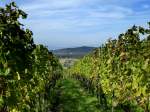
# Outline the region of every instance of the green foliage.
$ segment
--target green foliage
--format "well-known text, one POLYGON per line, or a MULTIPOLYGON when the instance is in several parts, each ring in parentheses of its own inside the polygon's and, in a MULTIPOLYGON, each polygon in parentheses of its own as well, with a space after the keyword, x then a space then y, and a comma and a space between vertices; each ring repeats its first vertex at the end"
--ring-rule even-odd
POLYGON ((60 78, 62 68, 58 61, 58 60, 53 54, 49 52, 47 48, 42 45, 35 45, 33 41, 32 35, 33 35, 31 31, 28 29, 24 29, 23 26, 18 20, 21 16, 24 20, 27 16, 27 14, 18 8, 14 2, 12 2, 4 8, 0 8, 0 110, 1 112, 5 112, 9 111, 16 112, 33 111, 38 112, 40 111, 45 112, 49 110, 51 105, 52 96, 50 96, 50 92, 55 85, 56 81, 60 78))
MULTIPOLYGON (((137 111, 139 110, 147 112, 150 111, 150 70, 150 43, 149 39, 150 35, 150 31, 149 27, 148 29, 138 26, 133 26, 133 27, 127 30, 127 32, 119 35, 118 39, 112 40, 108 40, 108 42, 104 45, 97 49, 92 53, 86 56, 74 65, 69 71, 76 79, 81 81, 86 87, 92 91, 97 95, 99 94, 98 98, 101 100, 107 99, 107 105, 106 107, 108 110, 117 111, 118 109, 124 111, 137 111), (145 39, 141 40, 140 37, 145 37, 145 39), (91 82, 90 85, 86 83, 91 82), (102 97, 102 95, 104 96, 106 97, 102 97), (92 86, 93 88, 90 87, 92 86)), ((100 102, 100 105, 103 105, 103 102, 100 102)))
MULTIPOLYGON (((150 42, 150 21, 149 24, 149 28, 145 28, 138 26, 134 26, 126 31, 125 33, 119 35, 118 39, 112 40, 111 39, 104 45, 94 51, 90 54, 86 56, 75 64, 69 71, 70 74, 82 83, 82 84, 88 91, 97 96, 101 109, 111 111, 119 112, 123 111, 128 112, 149 112, 150 110, 150 42), (145 39, 141 40, 140 37, 145 37, 145 39)), ((35 45, 32 37, 33 33, 28 29, 24 29, 24 27, 19 21, 20 17, 23 19, 27 18, 27 15, 24 11, 20 10, 14 2, 12 2, 4 8, 0 8, 0 112, 44 112, 51 111, 53 104, 53 99, 56 95, 52 96, 55 92, 53 91, 58 79, 61 77, 62 67, 57 59, 47 48, 42 45, 35 45)))

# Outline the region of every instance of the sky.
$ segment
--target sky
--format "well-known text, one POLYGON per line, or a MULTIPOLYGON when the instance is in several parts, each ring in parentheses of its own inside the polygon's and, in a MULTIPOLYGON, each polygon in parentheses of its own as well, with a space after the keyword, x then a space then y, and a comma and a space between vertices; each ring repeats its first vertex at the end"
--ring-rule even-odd
MULTIPOLYGON (((125 32, 126 30, 134 25, 146 26, 148 21, 150 21, 150 0, 13 0, 16 2, 20 9, 24 10, 28 14, 28 18, 25 20, 20 20, 26 27, 33 31, 33 36, 35 43, 47 45, 49 49, 56 49, 69 47, 86 46, 99 46, 104 43, 110 38, 116 38, 121 33, 125 32)), ((0 0, 0 7, 9 2, 12 0, 0 0)))

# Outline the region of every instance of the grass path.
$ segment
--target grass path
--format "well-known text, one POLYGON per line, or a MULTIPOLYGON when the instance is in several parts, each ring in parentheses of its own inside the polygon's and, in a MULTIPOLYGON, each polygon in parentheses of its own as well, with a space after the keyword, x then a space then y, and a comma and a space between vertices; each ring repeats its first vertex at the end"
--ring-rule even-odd
POLYGON ((60 80, 60 82, 58 82, 59 91, 61 92, 59 97, 59 112, 99 112, 101 111, 97 108, 98 102, 96 97, 90 95, 81 87, 79 82, 75 80, 71 79, 62 79, 64 80, 60 80))

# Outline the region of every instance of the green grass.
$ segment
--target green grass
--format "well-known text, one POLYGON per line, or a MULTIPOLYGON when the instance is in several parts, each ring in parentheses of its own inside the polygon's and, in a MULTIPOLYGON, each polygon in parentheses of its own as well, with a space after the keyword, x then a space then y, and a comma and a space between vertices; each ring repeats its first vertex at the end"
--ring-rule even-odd
POLYGON ((85 92, 83 88, 81 87, 79 82, 72 79, 62 79, 64 80, 60 80, 60 82, 58 84, 61 93, 59 97, 59 108, 60 112, 100 112, 100 110, 98 108, 98 102, 96 97, 92 96, 86 92, 85 92))

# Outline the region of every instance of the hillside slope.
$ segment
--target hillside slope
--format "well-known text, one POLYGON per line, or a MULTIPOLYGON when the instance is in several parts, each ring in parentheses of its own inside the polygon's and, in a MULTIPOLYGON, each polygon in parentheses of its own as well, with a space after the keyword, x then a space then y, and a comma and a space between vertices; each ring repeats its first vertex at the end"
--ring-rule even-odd
POLYGON ((63 49, 53 50, 53 53, 60 58, 80 58, 92 51, 92 50, 96 48, 94 47, 83 46, 81 47, 71 48, 67 48, 63 49))

